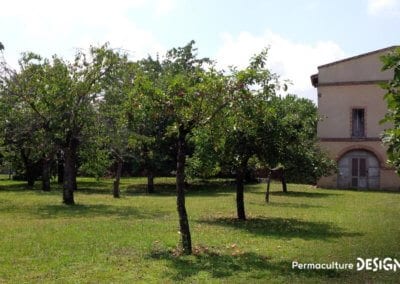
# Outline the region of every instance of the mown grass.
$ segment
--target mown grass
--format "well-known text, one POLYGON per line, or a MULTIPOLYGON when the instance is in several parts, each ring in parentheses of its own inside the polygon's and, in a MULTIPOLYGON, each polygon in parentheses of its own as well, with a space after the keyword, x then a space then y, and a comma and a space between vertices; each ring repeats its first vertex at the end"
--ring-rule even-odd
POLYGON ((264 185, 247 185, 245 195, 246 209, 249 220, 242 222, 235 220, 235 204, 234 185, 228 181, 195 182, 188 189, 186 202, 189 215, 195 254, 191 256, 179 256, 179 238, 173 179, 165 178, 156 179, 156 193, 151 195, 145 194, 145 180, 140 178, 122 179, 122 198, 114 200, 111 196, 112 181, 80 178, 75 198, 78 205, 68 206, 62 205, 60 188, 54 188, 52 192, 46 193, 36 189, 27 191, 23 182, 0 180, 0 283, 81 283, 224 282, 228 283, 261 282, 303 283, 334 282, 346 283, 363 282, 400 282, 400 272, 371 272, 311 270, 295 270, 291 268, 292 261, 307 263, 328 263, 334 261, 342 263, 355 263, 357 257, 390 257, 400 259, 400 193, 324 190, 302 185, 289 185, 289 193, 281 194, 279 184, 273 184, 270 204, 264 202, 264 185))

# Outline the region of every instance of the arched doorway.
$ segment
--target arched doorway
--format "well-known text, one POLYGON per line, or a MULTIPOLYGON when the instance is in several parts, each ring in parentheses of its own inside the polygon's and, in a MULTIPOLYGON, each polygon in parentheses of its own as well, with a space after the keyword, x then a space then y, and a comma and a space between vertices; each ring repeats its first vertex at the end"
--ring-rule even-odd
POLYGON ((362 189, 373 188, 379 188, 379 162, 374 154, 368 151, 362 150, 354 150, 348 152, 339 159, 338 164, 338 188, 358 188, 362 189))

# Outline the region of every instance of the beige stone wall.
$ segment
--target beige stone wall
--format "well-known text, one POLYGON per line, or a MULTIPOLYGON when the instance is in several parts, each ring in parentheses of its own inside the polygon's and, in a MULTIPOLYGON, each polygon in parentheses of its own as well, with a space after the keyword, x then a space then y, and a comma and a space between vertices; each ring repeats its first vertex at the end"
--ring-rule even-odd
POLYGON ((380 120, 383 119, 387 111, 387 105, 383 98, 385 91, 378 85, 371 84, 371 85, 328 86, 318 88, 319 97, 318 100, 318 110, 322 120, 318 125, 318 136, 321 138, 351 138, 351 116, 352 108, 365 108, 365 129, 367 137, 379 137, 384 130, 390 126, 389 124, 379 124, 380 120))
POLYGON ((387 169, 385 170, 381 169, 380 172, 380 187, 381 189, 390 190, 400 190, 400 179, 398 174, 392 169, 387 169))
MULTIPOLYGON (((392 169, 381 169, 380 172, 380 189, 385 190, 396 190, 394 191, 400 190, 400 179, 397 173, 392 169)), ((337 186, 337 173, 326 177, 323 177, 318 180, 317 187, 324 188, 336 188, 337 186)))
POLYGON ((362 56, 345 60, 337 63, 325 65, 319 67, 319 84, 343 82, 358 82, 388 80, 393 78, 393 71, 390 70, 382 72, 381 70, 383 65, 379 57, 389 52, 386 50, 383 51, 377 52, 362 56))
POLYGON ((317 187, 322 188, 336 188, 337 186, 337 174, 336 174, 329 176, 325 177, 321 177, 318 181, 317 183, 317 187))
POLYGON ((375 155, 380 163, 381 167, 387 168, 391 167, 386 163, 387 158, 386 157, 386 147, 379 141, 362 141, 358 142, 346 141, 340 142, 342 141, 331 141, 327 142, 320 142, 321 148, 325 150, 333 160, 337 161, 348 151, 361 149, 370 151, 375 155))
MULTIPOLYGON (((367 150, 375 154, 380 163, 381 168, 380 171, 380 188, 383 189, 400 190, 400 178, 390 166, 386 162, 386 149, 381 142, 377 141, 363 141, 359 142, 343 141, 331 141, 327 142, 320 142, 321 148, 325 150, 333 160, 337 161, 348 151, 360 149, 367 150)), ((337 187, 337 174, 332 175, 327 177, 323 177, 318 181, 317 186, 324 188, 333 188, 337 187)))

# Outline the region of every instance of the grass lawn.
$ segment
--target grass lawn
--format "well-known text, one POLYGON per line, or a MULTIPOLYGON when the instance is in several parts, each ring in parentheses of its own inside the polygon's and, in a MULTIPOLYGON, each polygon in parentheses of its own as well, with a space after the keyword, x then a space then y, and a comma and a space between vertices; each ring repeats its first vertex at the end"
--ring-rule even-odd
POLYGON ((272 186, 271 201, 267 206, 264 202, 264 184, 246 186, 245 199, 248 222, 235 221, 235 198, 234 185, 214 182, 207 184, 193 184, 188 190, 186 204, 189 216, 195 255, 189 256, 176 256, 179 238, 173 179, 161 178, 155 180, 157 193, 151 196, 144 193, 145 179, 135 178, 122 180, 122 199, 113 199, 111 195, 112 180, 97 181, 83 177, 79 181, 79 190, 75 195, 76 206, 61 205, 61 190, 56 188, 48 194, 38 190, 25 190, 22 182, 0 180, 0 283, 69 283, 200 282, 250 283, 254 282, 317 283, 323 281, 346 283, 363 282, 400 282, 400 271, 394 272, 381 271, 375 272, 348 270, 292 270, 292 260, 304 263, 356 263, 356 258, 390 257, 400 259, 400 193, 366 192, 316 189, 310 186, 290 184, 288 194, 281 193, 278 183, 272 186))

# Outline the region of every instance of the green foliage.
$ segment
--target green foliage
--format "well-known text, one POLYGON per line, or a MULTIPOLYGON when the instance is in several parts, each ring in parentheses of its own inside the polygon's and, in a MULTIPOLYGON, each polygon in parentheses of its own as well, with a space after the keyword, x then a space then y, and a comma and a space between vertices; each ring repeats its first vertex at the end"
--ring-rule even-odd
POLYGON ((134 107, 131 117, 134 130, 140 140, 136 141, 143 166, 159 173, 163 167, 171 167, 177 156, 177 138, 180 130, 185 131, 186 155, 190 155, 192 146, 199 150, 193 156, 188 158, 189 167, 185 172, 191 176, 204 176, 212 175, 217 172, 211 159, 206 157, 209 149, 202 148, 202 146, 208 147, 206 143, 202 143, 202 139, 208 136, 210 141, 209 125, 215 123, 220 117, 222 109, 228 105, 228 99, 226 95, 227 79, 222 72, 216 71, 210 59, 197 57, 197 52, 193 41, 183 47, 175 48, 168 51, 164 59, 154 59, 150 57, 139 61, 131 100, 134 107))
POLYGON ((176 131, 181 126, 190 131, 192 128, 201 127, 214 119, 222 108, 226 106, 226 97, 224 96, 225 86, 225 78, 222 73, 217 71, 214 67, 211 61, 207 58, 197 58, 197 50, 194 46, 194 40, 182 48, 175 48, 167 52, 166 58, 161 62, 162 70, 162 75, 160 84, 162 87, 162 102, 167 108, 166 112, 171 114, 176 131))
POLYGON ((309 101, 291 96, 281 97, 276 94, 281 90, 286 91, 287 87, 279 78, 266 67, 268 50, 265 50, 251 58, 248 66, 241 70, 233 68, 227 73, 217 70, 209 58, 199 58, 193 41, 185 46, 171 49, 162 59, 149 57, 135 62, 128 59, 127 55, 111 49, 106 45, 99 47, 92 47, 88 53, 79 50, 71 63, 54 55, 50 60, 33 53, 25 53, 21 58, 19 71, 6 70, 2 75, 0 106, 2 128, 6 130, 3 139, 4 156, 15 160, 15 165, 21 164, 20 149, 33 162, 37 162, 45 156, 51 158, 58 151, 68 151, 71 141, 79 141, 79 162, 83 173, 99 176, 103 174, 112 161, 133 160, 145 172, 172 172, 176 158, 176 145, 179 129, 185 130, 189 168, 185 171, 191 176, 204 177, 212 176, 222 172, 231 173, 244 162, 256 156, 263 167, 274 167, 281 163, 298 181, 302 174, 310 182, 332 169, 331 162, 316 146, 316 130, 317 116, 315 106, 309 101))
POLYGON ((394 78, 387 83, 382 84, 382 87, 386 90, 385 99, 387 103, 388 107, 388 112, 385 117, 382 121, 382 123, 387 122, 392 123, 393 127, 386 130, 383 136, 383 142, 388 146, 388 150, 387 150, 389 161, 396 169, 400 175, 400 48, 397 48, 389 54, 381 58, 384 65, 382 70, 388 70, 392 69, 394 73, 394 78))
POLYGON ((193 136, 191 137, 190 141, 194 148, 194 152, 192 156, 189 157, 187 161, 188 165, 186 170, 186 174, 191 178, 199 177, 200 178, 207 178, 215 176, 221 172, 220 159, 220 152, 222 149, 223 138, 220 136, 220 132, 216 131, 215 122, 201 129, 197 129, 193 132, 193 136))
POLYGON ((134 84, 129 95, 129 104, 130 108, 128 112, 130 128, 132 132, 131 138, 129 142, 132 147, 133 156, 142 172, 146 174, 154 174, 162 172, 170 172, 174 170, 173 162, 175 158, 174 147, 175 142, 174 138, 167 134, 167 130, 173 122, 173 113, 168 104, 164 104, 165 93, 162 82, 163 69, 159 60, 149 57, 136 63, 134 84))
POLYGON ((290 95, 282 97, 277 95, 278 91, 286 88, 279 80, 278 75, 271 73, 266 67, 267 50, 253 57, 248 67, 242 70, 233 69, 228 82, 231 99, 228 108, 224 109, 223 119, 212 124, 212 130, 208 130, 208 136, 203 132, 197 133, 193 140, 195 145, 194 156, 189 161, 190 175, 202 177, 212 175, 221 171, 226 174, 234 173, 240 167, 256 169, 274 168, 279 165, 283 166, 287 172, 289 179, 307 183, 315 183, 318 178, 329 173, 335 169, 334 162, 318 148, 317 143, 316 130, 318 118, 316 106, 309 100, 290 95), (250 160, 257 161, 251 165, 246 165, 250 160))
POLYGON ((266 142, 262 159, 267 165, 274 167, 279 164, 283 166, 289 180, 297 182, 310 183, 315 183, 319 177, 332 173, 336 168, 335 162, 326 155, 318 146, 317 133, 317 125, 318 119, 317 109, 313 102, 307 99, 299 98, 292 95, 288 95, 285 97, 275 97, 271 102, 273 110, 271 111, 272 115, 265 117, 266 121, 262 124, 267 127, 265 133, 273 138, 266 142))
POLYGON ((79 154, 80 162, 79 170, 79 174, 83 176, 89 176, 94 177, 97 179, 106 175, 109 170, 113 160, 109 149, 103 136, 99 135, 94 135, 84 141, 87 143, 83 143, 80 148, 79 154))
MULTIPOLYGON (((131 111, 130 100, 135 73, 134 63, 129 61, 126 54, 121 54, 116 51, 110 51, 108 59, 110 62, 110 67, 106 76, 101 82, 102 88, 102 95, 97 103, 97 110, 98 122, 94 127, 95 135, 92 134, 99 143, 94 143, 94 145, 99 145, 98 149, 94 152, 92 146, 88 149, 87 157, 94 157, 94 161, 87 164, 88 170, 104 174, 114 162, 114 164, 123 163, 127 158, 131 157, 132 145, 130 141, 132 138, 132 132, 129 112, 131 111)), ((117 166, 114 175, 120 177, 122 168, 117 166)))
POLYGON ((276 92, 279 88, 279 83, 278 76, 270 71, 266 68, 267 54, 267 49, 262 52, 251 59, 248 67, 242 70, 232 69, 232 74, 229 79, 229 90, 232 98, 229 107, 225 111, 221 136, 225 137, 224 146, 222 153, 222 162, 224 168, 229 167, 231 172, 235 172, 239 169, 246 171, 248 160, 256 155, 260 154, 260 149, 270 137, 264 133, 264 125, 260 124, 262 118, 270 112, 269 104, 272 98, 276 96, 276 92))
MULTIPOLYGON (((0 114, 1 118, 0 122, 3 132, 4 151, 9 153, 5 155, 10 158, 14 168, 17 172, 26 173, 40 163, 43 158, 52 157, 56 151, 53 133, 48 133, 50 129, 54 130, 54 123, 48 115, 47 105, 52 98, 50 96, 50 75, 53 71, 48 60, 43 59, 38 55, 31 53, 25 53, 19 61, 20 71, 18 72, 8 69, 4 70, 2 78, 2 83, 0 87, 0 114)), ((35 173, 35 177, 41 174, 35 173)))

